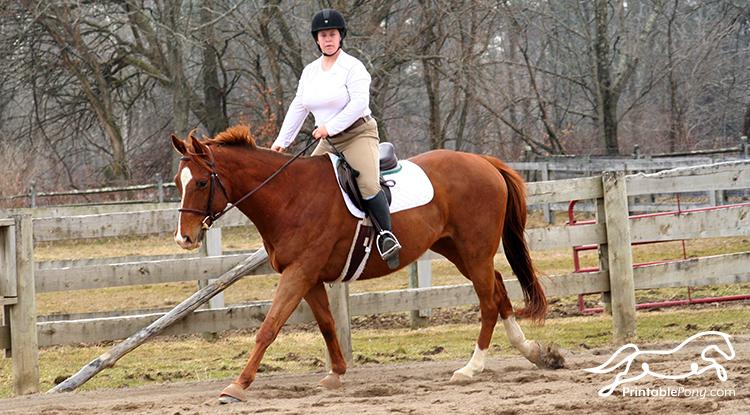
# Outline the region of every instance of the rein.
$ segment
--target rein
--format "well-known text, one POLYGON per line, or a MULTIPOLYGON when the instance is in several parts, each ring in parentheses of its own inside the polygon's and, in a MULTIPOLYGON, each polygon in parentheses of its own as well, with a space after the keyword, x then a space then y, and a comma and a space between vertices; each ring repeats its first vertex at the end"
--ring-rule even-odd
MULTIPOLYGON (((207 164, 210 172, 209 197, 205 211, 201 211, 197 209, 185 208, 178 208, 179 212, 191 213, 205 216, 202 222, 202 229, 206 230, 210 228, 217 220, 258 191, 286 168, 294 161, 304 154, 317 140, 311 140, 308 144, 261 183, 253 189, 245 194, 234 203, 229 202, 227 193, 215 168, 215 160, 210 146, 206 146, 209 159, 207 164), (217 213, 212 213, 211 210, 215 185, 220 188, 229 205, 217 213)), ((186 161, 192 159, 189 157, 183 157, 180 159, 186 161)), ((188 153, 192 156, 199 156, 202 154, 188 153)))

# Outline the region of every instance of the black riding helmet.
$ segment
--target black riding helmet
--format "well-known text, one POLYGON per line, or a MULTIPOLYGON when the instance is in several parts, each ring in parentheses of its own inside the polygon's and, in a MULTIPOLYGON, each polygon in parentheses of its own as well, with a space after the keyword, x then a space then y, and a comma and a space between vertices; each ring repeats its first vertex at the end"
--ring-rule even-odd
POLYGON ((317 33, 322 30, 329 29, 338 29, 341 36, 341 42, 340 47, 342 47, 344 38, 346 37, 347 31, 346 23, 343 16, 336 9, 323 9, 315 14, 312 20, 311 27, 311 34, 317 45, 317 33))

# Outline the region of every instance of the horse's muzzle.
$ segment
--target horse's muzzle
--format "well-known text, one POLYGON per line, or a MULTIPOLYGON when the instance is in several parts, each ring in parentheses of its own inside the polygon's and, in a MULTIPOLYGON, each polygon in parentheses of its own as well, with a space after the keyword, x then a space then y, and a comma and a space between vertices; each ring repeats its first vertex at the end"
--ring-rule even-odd
POLYGON ((201 245, 202 240, 202 236, 203 230, 201 233, 195 240, 188 235, 177 235, 177 232, 175 231, 174 239, 177 244, 182 248, 188 250, 193 250, 199 248, 201 245))

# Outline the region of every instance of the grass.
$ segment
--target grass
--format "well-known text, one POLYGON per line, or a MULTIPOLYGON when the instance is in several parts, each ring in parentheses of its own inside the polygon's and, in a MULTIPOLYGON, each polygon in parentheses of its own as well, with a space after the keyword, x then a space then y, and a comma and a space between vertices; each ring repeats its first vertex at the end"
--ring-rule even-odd
MULTIPOLYGON (((224 333, 217 340, 207 341, 198 335, 156 339, 143 345, 120 360, 115 367, 102 372, 80 389, 87 390, 102 388, 118 388, 165 382, 200 381, 235 377, 243 367, 254 341, 252 332, 224 333)), ((353 334, 354 367, 370 364, 394 364, 429 360, 442 361, 469 358, 479 329, 479 322, 472 324, 448 324, 419 329, 355 330, 353 334)), ((694 310, 685 309, 667 312, 639 312, 638 319, 639 344, 682 340, 697 332, 711 329, 733 334, 750 334, 750 309, 734 306, 720 309, 694 310)), ((547 343, 555 342, 567 350, 602 347, 610 344, 612 322, 609 316, 591 316, 550 320, 542 327, 521 322, 527 337, 547 343)), ((263 373, 279 371, 288 372, 323 371, 325 345, 317 330, 296 330, 287 328, 267 351, 262 367, 263 373)), ((56 346, 43 349, 40 354, 41 390, 52 388, 55 379, 68 376, 97 356, 109 349, 110 345, 91 346, 56 346)), ((500 324, 497 329, 490 356, 521 356, 508 344, 500 324)), ((0 397, 11 397, 12 377, 10 359, 0 359, 0 397)))

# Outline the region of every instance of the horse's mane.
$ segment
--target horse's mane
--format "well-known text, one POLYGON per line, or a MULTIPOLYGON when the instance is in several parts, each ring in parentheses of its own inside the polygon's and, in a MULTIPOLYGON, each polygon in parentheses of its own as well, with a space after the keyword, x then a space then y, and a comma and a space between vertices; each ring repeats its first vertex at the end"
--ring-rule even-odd
POLYGON ((247 125, 240 124, 233 126, 218 134, 207 143, 218 145, 246 145, 254 148, 256 146, 254 138, 247 125))

